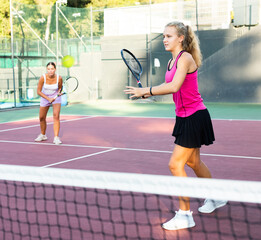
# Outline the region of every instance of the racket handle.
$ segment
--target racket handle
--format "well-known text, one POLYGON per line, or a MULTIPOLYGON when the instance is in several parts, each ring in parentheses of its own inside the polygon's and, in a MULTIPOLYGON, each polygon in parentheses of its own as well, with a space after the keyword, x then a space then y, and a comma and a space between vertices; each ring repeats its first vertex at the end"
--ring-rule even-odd
POLYGON ((55 100, 58 96, 62 96, 58 94, 54 97, 55 100))
POLYGON ((141 82, 138 82, 138 85, 141 89, 142 87, 142 86, 141 82))
MULTIPOLYGON (((141 89, 142 87, 142 85, 140 81, 136 83, 138 84, 138 85, 141 89)), ((142 96, 143 99, 146 99, 144 98, 146 97, 142 96)))

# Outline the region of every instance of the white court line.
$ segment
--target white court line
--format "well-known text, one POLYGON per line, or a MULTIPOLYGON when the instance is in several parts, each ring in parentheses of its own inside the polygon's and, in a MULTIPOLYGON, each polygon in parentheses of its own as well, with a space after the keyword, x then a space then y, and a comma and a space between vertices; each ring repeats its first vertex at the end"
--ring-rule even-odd
POLYGON ((200 153, 200 155, 207 156, 219 157, 234 158, 250 159, 252 159, 261 160, 261 157, 256 157, 246 156, 230 155, 213 154, 208 154, 200 153))
MULTIPOLYGON (((171 154, 172 152, 173 151, 158 150, 150 149, 146 149, 128 148, 124 148, 116 147, 110 146, 112 147, 105 146, 85 145, 80 145, 66 144, 62 144, 56 147, 70 147, 89 148, 93 148, 112 149, 116 150, 133 151, 149 152, 158 153, 166 153, 171 154)), ((204 156, 221 157, 232 158, 251 159, 261 160, 261 157, 245 156, 234 155, 230 155, 214 154, 200 153, 200 155, 204 156)), ((0 143, 5 143, 24 144, 29 144, 33 145, 36 144, 41 145, 45 145, 56 146, 52 143, 48 143, 42 142, 41 143, 37 142, 30 142, 14 141, 4 140, 0 140, 0 143)))
MULTIPOLYGON (((20 123, 28 121, 32 121, 37 120, 39 121, 39 115, 38 117, 34 117, 23 119, 13 121, 1 122, 0 125, 3 124, 18 123, 20 123)), ((71 115, 63 114, 65 115, 61 115, 61 117, 71 116, 84 117, 85 117, 89 116, 92 117, 97 115, 90 116, 92 115, 71 115)), ((47 116, 47 118, 52 118, 52 116, 47 116)))
MULTIPOLYGON (((200 155, 207 156, 220 157, 235 158, 252 159, 257 159, 261 160, 261 157, 242 156, 234 155, 229 155, 213 154, 208 154, 200 153, 200 155)), ((161 153, 172 153, 172 151, 155 150, 143 149, 124 148, 116 148, 119 150, 136 151, 150 152, 161 153)))
MULTIPOLYGON (((96 115, 94 116, 101 117, 118 118, 133 118, 150 119, 166 119, 175 120, 176 118, 176 116, 174 115, 170 117, 166 117, 150 116, 140 116, 122 115, 118 115, 120 116, 114 115, 105 115, 99 114, 101 115, 96 115)), ((259 119, 235 119, 217 118, 212 117, 210 118, 214 121, 252 121, 250 122, 254 121, 261 122, 261 120, 259 119)), ((85 115, 74 115, 77 116, 87 116, 85 115)))
MULTIPOLYGON (((82 120, 90 118, 101 117, 120 118, 141 118, 166 119, 171 119, 175 120, 175 117, 153 117, 127 116, 118 116, 96 115, 92 116, 80 115, 72 115, 74 116, 83 117, 81 118, 60 121, 61 123, 64 122, 68 122, 73 121, 82 120)), ((0 130, 0 132, 12 131, 17 130, 29 128, 33 127, 37 127, 40 125, 38 124, 34 124, 36 125, 31 125, 22 127, 6 129, 0 130)), ((261 120, 235 119, 211 119, 214 121, 253 121, 251 122, 256 121, 258 122, 261 121, 261 120)), ((25 121, 27 120, 19 120, 17 121, 0 123, 1 124, 25 121)), ((46 124, 49 125, 53 124, 53 122, 50 122, 46 124)), ((31 118, 33 119, 26 119, 28 120, 32 120, 36 118, 31 118)), ((71 116, 69 115, 64 115, 67 116, 71 116)))
MULTIPOLYGON (((83 119, 86 117, 99 117, 118 118, 129 118, 154 119, 171 119, 175 120, 176 116, 174 115, 170 117, 166 117, 150 116, 139 116, 121 115, 118 116, 114 115, 104 115, 100 114, 96 115, 81 115, 73 114, 75 115, 65 114, 60 116, 72 116, 83 117, 83 119)), ((259 119, 235 119, 217 118, 212 117, 210 118, 214 121, 255 121, 260 122, 261 120, 259 119)), ((0 126, 2 124, 14 123, 34 120, 37 119, 38 119, 38 117, 34 117, 34 118, 23 119, 14 121, 0 122, 0 126)), ((50 117, 51 119, 51 116, 47 116, 50 117)))
MULTIPOLYGON (((122 116, 110 115, 95 115, 96 117, 100 117, 117 118, 130 118, 147 119, 166 119, 175 120, 176 118, 176 116, 175 115, 171 117, 165 117, 147 116, 133 116, 125 115, 127 116, 121 115, 122 116)), ((261 120, 259 119, 231 119, 219 118, 215 118, 211 117, 212 121, 240 121, 261 122, 261 120)), ((77 116, 87 116, 85 115, 74 115, 77 116)))
POLYGON ((54 145, 53 143, 43 142, 30 142, 16 141, 4 140, 0 140, 0 144, 1 142, 4 143, 10 143, 21 144, 38 145, 46 145, 60 147, 74 147, 91 148, 97 148, 110 149, 114 147, 99 146, 83 145, 64 144, 58 145, 54 145))
POLYGON ((62 161, 47 165, 40 167, 41 168, 45 168, 58 165, 65 163, 71 162, 77 160, 84 158, 86 158, 97 155, 112 151, 116 150, 116 148, 111 148, 111 149, 95 153, 81 156, 79 157, 74 158, 62 161))
MULTIPOLYGON (((39 127, 40 126, 39 124, 35 124, 35 125, 24 126, 24 127, 13 128, 0 130, 0 132, 4 132, 17 130, 29 128, 35 127, 39 127)), ((64 120, 60 121, 61 123, 74 121, 87 119, 90 118, 94 118, 97 116, 89 116, 87 117, 80 118, 74 119, 64 120)), ((49 123, 46 124, 49 125, 53 124, 53 122, 49 122, 49 123)))

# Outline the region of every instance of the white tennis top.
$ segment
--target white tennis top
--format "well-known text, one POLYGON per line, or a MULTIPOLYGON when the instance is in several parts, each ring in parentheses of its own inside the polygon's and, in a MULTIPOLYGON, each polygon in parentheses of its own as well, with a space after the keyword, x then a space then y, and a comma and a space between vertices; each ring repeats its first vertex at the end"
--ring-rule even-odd
POLYGON ((46 75, 44 74, 43 73, 44 81, 43 89, 42 89, 45 94, 50 95, 51 95, 57 92, 58 88, 59 79, 59 75, 57 73, 57 80, 55 84, 46 84, 46 75))

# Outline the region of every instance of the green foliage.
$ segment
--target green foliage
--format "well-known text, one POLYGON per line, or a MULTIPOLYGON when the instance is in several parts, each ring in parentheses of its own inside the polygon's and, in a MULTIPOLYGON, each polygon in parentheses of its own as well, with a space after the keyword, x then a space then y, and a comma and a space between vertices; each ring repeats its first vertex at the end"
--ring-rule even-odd
POLYGON ((91 3, 87 5, 90 6, 97 8, 102 8, 119 7, 124 7, 129 6, 142 5, 152 3, 152 4, 155 3, 174 2, 177 0, 91 0, 91 3))
POLYGON ((76 0, 78 1, 72 0, 68 0, 67 2, 67 6, 70 7, 79 8, 83 8, 92 1, 90 0, 76 0))
POLYGON ((0 0, 0 7, 1 5, 0 12, 0 36, 10 36, 10 21, 9 16, 10 18, 9 9, 9 1, 4 0, 0 0))
POLYGON ((110 7, 117 7, 115 6, 119 7, 126 6, 135 5, 136 0, 102 0, 104 1, 96 0, 92 0, 90 4, 91 6, 99 8, 110 7))
MULTIPOLYGON (((103 34, 103 22, 104 18, 102 9, 107 8, 133 6, 152 3, 167 2, 169 0, 67 0, 67 7, 62 6, 61 8, 65 15, 79 34, 81 36, 90 37, 90 24, 91 26, 90 6, 94 10, 98 9, 101 11, 93 11, 92 15, 93 19, 93 36, 99 36, 103 34), (72 16, 75 13, 81 13, 80 17, 72 16)), ((55 4, 56 0, 13 0, 13 5, 17 11, 23 11, 23 17, 27 22, 37 33, 41 38, 50 39, 52 35, 55 37, 56 27, 55 4)), ((0 0, 0 37, 10 37, 10 22, 9 1, 4 0, 0 0)), ((13 25, 15 37, 22 38, 36 38, 34 34, 30 31, 24 22, 19 17, 13 17, 13 25)), ((64 38, 69 38, 76 37, 75 34, 66 21, 59 12, 59 37, 64 38)))

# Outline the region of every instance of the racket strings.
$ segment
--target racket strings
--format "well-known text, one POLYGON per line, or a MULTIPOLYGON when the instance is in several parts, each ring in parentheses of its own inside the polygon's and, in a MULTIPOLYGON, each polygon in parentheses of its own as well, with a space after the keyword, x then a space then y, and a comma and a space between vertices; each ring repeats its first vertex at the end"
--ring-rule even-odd
POLYGON ((75 91, 77 89, 78 85, 78 80, 75 78, 72 77, 70 78, 69 79, 65 81, 63 91, 67 93, 71 93, 75 91))
POLYGON ((140 73, 140 68, 138 64, 135 60, 136 59, 130 59, 129 62, 128 62, 133 71, 138 74, 140 73))
POLYGON ((139 64, 138 63, 135 58, 134 58, 130 55, 126 53, 124 54, 124 58, 125 58, 127 63, 133 72, 138 75, 141 73, 141 68, 139 64))

